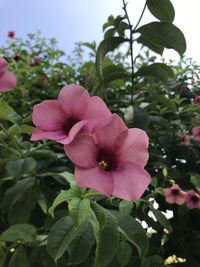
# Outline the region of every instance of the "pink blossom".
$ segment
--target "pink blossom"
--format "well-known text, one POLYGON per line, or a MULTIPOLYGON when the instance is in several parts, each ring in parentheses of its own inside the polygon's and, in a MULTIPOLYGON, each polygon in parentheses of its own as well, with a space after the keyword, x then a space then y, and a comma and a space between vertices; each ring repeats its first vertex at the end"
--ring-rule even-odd
POLYGON ((181 138, 181 144, 188 145, 190 145, 190 136, 188 134, 184 133, 181 138))
POLYGON ((15 31, 8 31, 7 36, 10 38, 14 38, 15 36, 15 31))
POLYGON ((182 205, 185 201, 185 192, 183 192, 179 186, 180 185, 175 184, 171 187, 166 189, 164 189, 165 200, 169 203, 172 204, 177 203, 175 204, 182 205))
POLYGON ((198 208, 200 208, 200 196, 193 190, 191 190, 187 192, 186 195, 186 204, 189 209, 198 208))
POLYGON ((98 121, 95 125, 91 135, 85 134, 79 134, 70 145, 65 145, 65 152, 75 165, 75 176, 77 183, 80 187, 88 187, 96 190, 107 196, 112 195, 127 200, 132 200, 140 198, 149 184, 151 179, 149 174, 145 171, 144 167, 148 160, 148 137, 145 131, 136 128, 128 129, 121 118, 118 115, 114 114, 112 116, 108 116, 98 121))
POLYGON ((6 92, 12 90, 16 87, 16 79, 15 75, 11 72, 7 70, 7 63, 5 59, 4 58, 0 58, 0 92, 6 92))
POLYGON ((192 130, 193 135, 193 139, 197 141, 200 141, 200 126, 195 126, 197 127, 193 127, 192 130))
POLYGON ((194 100, 194 103, 199 105, 200 103, 200 95, 197 95, 194 100))
POLYGON ((54 140, 61 143, 66 144, 70 143, 77 134, 84 129, 86 131, 90 131, 94 125, 95 121, 105 116, 112 115, 102 99, 96 96, 90 97, 89 92, 82 87, 74 84, 70 84, 63 87, 58 96, 58 100, 46 100, 41 103, 34 106, 33 111, 33 122, 36 127, 31 136, 31 140, 36 140, 47 139, 54 140))

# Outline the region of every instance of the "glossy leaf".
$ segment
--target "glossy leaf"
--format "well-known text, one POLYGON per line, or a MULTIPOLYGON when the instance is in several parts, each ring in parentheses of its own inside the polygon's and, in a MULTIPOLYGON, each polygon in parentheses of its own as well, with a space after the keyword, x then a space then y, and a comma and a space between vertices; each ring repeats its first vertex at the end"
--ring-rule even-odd
POLYGON ((140 223, 130 216, 125 214, 122 214, 118 212, 116 212, 112 213, 116 216, 118 224, 119 224, 119 230, 121 233, 126 239, 128 241, 135 245, 138 251, 140 257, 143 258, 146 254, 148 252, 149 244, 148 238, 146 233, 140 223))
POLYGON ((63 217, 57 221, 53 227, 52 227, 48 236, 47 245, 47 250, 50 256, 57 262, 57 261, 64 253, 68 248, 75 235, 75 230, 73 220, 68 216, 64 217, 63 217))
POLYGON ((28 224, 17 224, 12 226, 3 232, 0 237, 0 240, 11 242, 15 242, 19 240, 24 243, 29 243, 34 241, 36 236, 36 230, 32 225, 28 224))
POLYGON ((170 0, 147 0, 147 6, 149 10, 155 17, 161 21, 168 22, 173 22, 175 15, 175 11, 173 6, 170 0))
POLYGON ((97 204, 93 206, 95 214, 97 214, 97 219, 100 218, 99 222, 100 226, 99 232, 97 233, 96 234, 96 239, 97 245, 96 249, 95 262, 95 267, 101 267, 105 266, 110 262, 111 262, 115 255, 118 247, 119 236, 118 231, 118 227, 117 222, 114 216, 108 211, 97 204), (104 216, 100 215, 100 214, 104 213, 104 216))
POLYGON ((29 267, 30 265, 30 263, 27 256, 25 249, 21 246, 19 246, 14 253, 11 258, 9 262, 9 263, 8 267, 29 267))
POLYGON ((96 67, 97 73, 101 76, 99 77, 103 78, 103 74, 102 70, 103 62, 105 56, 108 52, 112 51, 118 47, 123 43, 128 41, 128 40, 122 37, 111 37, 106 39, 101 42, 97 50, 96 59, 96 67))
POLYGON ((148 76, 156 78, 161 80, 166 81, 170 78, 173 78, 174 76, 173 70, 168 66, 166 64, 160 63, 155 63, 147 66, 143 66, 134 74, 137 76, 148 76))
POLYGON ((152 208, 154 207, 150 207, 151 210, 154 215, 161 226, 167 230, 168 230, 169 234, 170 233, 172 232, 172 228, 168 220, 165 216, 165 215, 161 213, 162 212, 157 209, 152 208))
POLYGON ((75 197, 74 199, 73 197, 71 201, 70 199, 68 206, 69 210, 69 214, 72 218, 76 227, 78 227, 82 222, 90 217, 90 212, 91 208, 90 207, 90 203, 89 199, 86 198, 82 199, 75 197))
POLYGON ((137 29, 137 32, 141 33, 144 36, 148 39, 152 40, 152 42, 156 44, 167 48, 171 48, 177 51, 181 57, 183 55, 186 49, 186 41, 184 36, 180 29, 178 28, 174 25, 170 23, 166 22, 152 22, 147 24, 146 24, 137 29))
POLYGON ((93 231, 91 224, 87 221, 84 221, 77 230, 76 234, 68 249, 69 257, 69 263, 72 264, 79 264, 83 262, 87 258, 92 247, 94 245, 95 239, 93 231))

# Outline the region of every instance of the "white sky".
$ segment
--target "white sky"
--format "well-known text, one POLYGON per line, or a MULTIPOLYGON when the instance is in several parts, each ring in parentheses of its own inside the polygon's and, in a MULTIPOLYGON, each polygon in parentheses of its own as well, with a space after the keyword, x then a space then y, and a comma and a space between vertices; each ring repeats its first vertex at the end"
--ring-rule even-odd
MULTIPOLYGON (((112 14, 116 16, 123 13, 122 8, 122 0, 0 0, 0 8, 1 12, 0 25, 0 46, 4 43, 5 37, 8 30, 15 30, 18 37, 23 37, 28 33, 36 32, 37 29, 42 29, 44 37, 54 37, 58 40, 59 46, 62 49, 68 54, 74 49, 74 43, 78 41, 89 42, 94 40, 98 42, 102 41, 102 26, 106 21, 108 16, 112 14)), ((171 0, 175 8, 176 14, 174 24, 180 28, 186 37, 187 45, 186 55, 200 63, 200 54, 199 50, 200 44, 200 39, 198 30, 200 23, 200 0, 171 0)), ((129 0, 128 11, 133 22, 136 22, 144 4, 144 0, 129 0)), ((141 25, 154 20, 147 12, 142 20, 141 25)), ((178 59, 179 58, 177 53, 168 51, 165 55, 174 59, 178 59)))

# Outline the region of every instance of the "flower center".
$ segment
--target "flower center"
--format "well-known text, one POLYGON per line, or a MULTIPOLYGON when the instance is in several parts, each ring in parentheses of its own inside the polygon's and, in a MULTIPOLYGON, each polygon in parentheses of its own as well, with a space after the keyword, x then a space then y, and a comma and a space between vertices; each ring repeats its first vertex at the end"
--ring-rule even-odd
POLYGON ((199 199, 196 195, 193 195, 191 198, 192 202, 194 203, 198 203, 199 199))
POLYGON ((173 189, 173 194, 175 195, 179 195, 180 191, 179 189, 173 189))
POLYGON ((76 123, 80 121, 80 119, 72 117, 69 117, 66 121, 63 126, 63 131, 68 135, 71 129, 76 123))
POLYGON ((97 158, 97 162, 100 168, 105 171, 110 171, 115 170, 118 166, 118 161, 116 156, 114 152, 103 148, 100 148, 98 152, 97 158))

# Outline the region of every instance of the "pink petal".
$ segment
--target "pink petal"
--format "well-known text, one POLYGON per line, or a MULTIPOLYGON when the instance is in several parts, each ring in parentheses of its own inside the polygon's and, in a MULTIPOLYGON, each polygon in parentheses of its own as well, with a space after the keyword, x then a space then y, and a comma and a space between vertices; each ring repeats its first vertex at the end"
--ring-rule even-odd
POLYGON ((32 141, 45 140, 49 139, 50 140, 54 140, 58 142, 63 143, 59 140, 63 140, 66 139, 66 134, 61 130, 63 129, 59 129, 54 131, 44 131, 37 128, 35 128, 32 133, 30 140, 32 141))
POLYGON ((179 195, 175 197, 175 203, 179 205, 181 205, 185 203, 185 198, 184 193, 180 192, 180 194, 179 195))
POLYGON ((4 58, 0 58, 0 73, 4 72, 5 71, 6 71, 8 63, 7 62, 4 58))
POLYGON ((93 120, 99 119, 103 117, 104 116, 108 116, 112 114, 104 102, 101 98, 97 96, 93 96, 93 98, 92 96, 88 102, 88 105, 86 110, 85 111, 83 115, 83 118, 93 120))
POLYGON ((75 172, 75 178, 77 182, 77 184, 81 187, 86 187, 91 188, 107 196, 111 195, 113 191, 113 180, 111 174, 100 169, 99 166, 96 166, 96 167, 89 169, 82 168, 76 167, 75 172))
POLYGON ((119 157, 119 161, 123 164, 123 162, 131 162, 141 166, 142 167, 144 167, 147 163, 149 157, 148 150, 148 137, 145 131, 135 128, 131 128, 133 129, 129 129, 121 134, 116 140, 115 145, 115 150, 119 157))
POLYGON ((0 78, 0 91, 3 92, 9 91, 14 89, 16 86, 16 77, 12 72, 6 71, 5 71, 3 75, 0 78))
POLYGON ((112 147, 115 142, 115 141, 120 134, 128 129, 123 121, 117 114, 112 114, 114 115, 103 118, 96 123, 94 127, 94 135, 96 140, 99 145, 105 148, 108 147, 112 147))
POLYGON ((170 196, 171 194, 171 190, 172 192, 171 188, 165 188, 167 189, 163 189, 163 190, 165 197, 166 198, 170 196))
POLYGON ((90 97, 89 93, 82 87, 78 85, 74 84, 70 84, 63 87, 60 92, 58 98, 58 100, 62 108, 65 112, 67 114, 70 116, 81 117, 82 119, 82 116, 87 108, 90 97))
POLYGON ((56 100, 46 100, 41 103, 34 106, 33 111, 33 122, 36 127, 42 130, 51 131, 58 130, 56 129, 62 128, 62 126, 65 120, 67 120, 67 116, 64 113, 60 106, 58 101, 56 100))
POLYGON ((80 121, 75 124, 71 129, 68 134, 68 135, 67 139, 65 135, 65 139, 64 139, 61 141, 59 142, 65 145, 67 145, 71 143, 79 132, 81 132, 81 131, 84 127, 84 132, 86 132, 85 130, 86 126, 88 123, 88 121, 85 120, 81 121, 80 121))
POLYGON ((97 157, 97 149, 96 145, 95 145, 92 137, 88 135, 84 134, 78 134, 73 141, 68 145, 66 145, 64 146, 65 152, 72 162, 76 165, 80 167, 90 168, 95 166, 97 163, 96 159, 97 157))
POLYGON ((175 202, 175 197, 172 195, 168 195, 170 196, 166 197, 166 201, 171 204, 174 204, 175 202))
POLYGON ((142 195, 146 189, 150 182, 151 178, 150 176, 142 167, 132 163, 126 163, 114 172, 112 172, 113 179, 114 183, 114 188, 113 195, 122 199, 129 200, 127 201, 139 199, 142 195))

